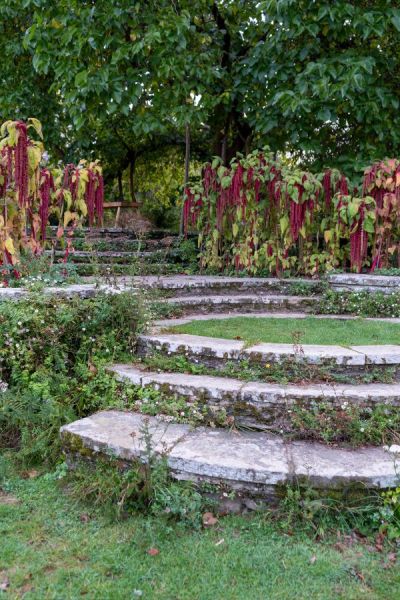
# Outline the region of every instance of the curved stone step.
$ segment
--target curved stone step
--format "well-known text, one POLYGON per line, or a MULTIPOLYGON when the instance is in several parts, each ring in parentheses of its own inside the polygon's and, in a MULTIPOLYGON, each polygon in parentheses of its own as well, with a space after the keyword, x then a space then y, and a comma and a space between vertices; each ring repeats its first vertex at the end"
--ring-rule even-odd
POLYGON ((328 278, 329 283, 333 290, 337 291, 358 292, 380 292, 385 294, 400 293, 400 276, 390 276, 369 274, 349 274, 344 273, 330 275, 328 278))
MULTIPOLYGON (((239 493, 240 497, 253 496, 267 500, 277 495, 282 495, 282 486, 293 484, 310 486, 323 492, 330 490, 341 491, 390 488, 398 486, 397 455, 378 447, 353 450, 326 446, 315 443, 286 441, 278 436, 257 432, 238 432, 201 427, 193 430, 189 425, 167 423, 156 417, 147 417, 133 413, 111 410, 97 413, 91 416, 61 427, 62 444, 71 465, 77 458, 94 459, 99 454, 117 457, 127 462, 148 460, 145 437, 151 437, 153 456, 165 457, 173 477, 177 479, 222 484, 239 493)), ((397 451, 398 446, 391 449, 397 451)))
POLYGON ((153 289, 160 289, 171 293, 176 292, 179 297, 192 295, 199 292, 207 296, 215 295, 219 296, 229 294, 238 295, 242 293, 247 294, 266 294, 273 293, 278 294, 283 293, 290 294, 292 289, 296 289, 300 284, 305 290, 309 289, 310 294, 321 286, 320 282, 308 279, 281 279, 275 278, 239 277, 196 275, 174 275, 176 276, 145 277, 139 277, 142 286, 153 289))
POLYGON ((262 343, 246 347, 245 342, 241 341, 183 334, 160 334, 138 336, 138 350, 141 355, 154 352, 160 352, 168 355, 181 354, 192 360, 216 367, 223 365, 227 361, 236 361, 245 360, 260 364, 279 362, 283 359, 291 359, 314 365, 324 365, 341 367, 347 370, 357 370, 362 371, 367 365, 400 367, 400 345, 360 346, 353 346, 348 348, 340 346, 304 345, 297 347, 291 344, 262 343))
POLYGON ((250 295, 204 295, 173 297, 165 300, 168 303, 178 308, 185 314, 195 313, 224 312, 229 310, 231 312, 253 312, 269 310, 288 310, 286 311, 295 310, 310 311, 316 306, 319 301, 317 297, 292 296, 280 295, 266 295, 258 293, 250 295))
POLYGON ((400 386, 396 384, 378 384, 356 385, 334 384, 283 385, 258 382, 246 382, 231 378, 163 372, 149 372, 137 366, 122 364, 109 366, 109 371, 115 374, 120 381, 125 381, 144 388, 149 387, 159 390, 165 395, 183 397, 189 401, 197 401, 206 404, 210 410, 225 409, 228 416, 234 416, 235 424, 260 429, 269 424, 273 425, 275 420, 288 417, 287 410, 294 406, 306 406, 320 402, 340 409, 344 401, 348 404, 363 407, 372 407, 377 404, 386 404, 392 406, 400 406, 400 386))

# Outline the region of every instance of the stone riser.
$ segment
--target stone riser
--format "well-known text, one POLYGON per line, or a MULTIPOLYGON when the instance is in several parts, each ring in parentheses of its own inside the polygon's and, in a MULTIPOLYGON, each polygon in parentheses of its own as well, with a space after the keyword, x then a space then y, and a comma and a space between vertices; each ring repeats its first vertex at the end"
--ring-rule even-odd
POLYGON ((293 311, 312 312, 319 299, 304 297, 266 296, 254 294, 251 296, 242 295, 232 296, 208 296, 200 295, 196 297, 188 296, 184 296, 177 298, 169 298, 168 303, 177 308, 182 315, 232 312, 239 313, 253 313, 269 311, 293 311))
POLYGON ((127 365, 115 365, 109 369, 121 381, 158 390, 165 396, 182 397, 189 403, 198 402, 207 406, 211 413, 224 409, 229 417, 234 417, 234 425, 257 429, 275 429, 288 419, 288 411, 296 407, 305 407, 322 403, 326 406, 341 409, 344 401, 349 407, 371 408, 377 404, 400 407, 400 385, 375 384, 355 386, 347 385, 314 385, 302 386, 269 384, 260 382, 244 382, 236 379, 175 373, 152 373, 127 365))
POLYGON ((261 365, 280 363, 284 360, 288 369, 292 366, 301 365, 315 367, 315 377, 318 378, 318 368, 328 368, 331 373, 346 374, 350 376, 364 375, 373 369, 377 372, 381 371, 382 379, 386 368, 395 371, 395 381, 400 379, 400 346, 357 346, 350 348, 346 348, 335 346, 317 346, 305 345, 296 350, 292 344, 260 344, 246 348, 244 342, 233 340, 226 340, 181 334, 160 334, 152 336, 138 336, 137 352, 141 356, 145 356, 158 353, 168 356, 181 355, 191 362, 216 369, 223 369, 228 361, 240 362, 245 361, 250 364, 261 365))
MULTIPOLYGON (((76 251, 69 254, 68 261, 81 264, 91 264, 91 262, 98 262, 102 264, 129 264, 143 261, 156 262, 160 262, 167 259, 171 259, 175 256, 167 252, 148 252, 144 251, 136 252, 102 252, 76 251)), ((65 257, 65 251, 56 251, 55 256, 56 260, 65 257)), ((45 254, 50 255, 51 251, 46 251, 45 254)))
POLYGON ((213 483, 248 495, 270 499, 272 495, 281 496, 285 486, 295 484, 313 488, 323 493, 345 494, 350 490, 364 490, 396 487, 398 480, 396 460, 391 452, 386 452, 381 448, 362 448, 355 450, 332 448, 316 443, 286 441, 278 437, 259 432, 236 432, 202 427, 194 429, 187 425, 167 424, 158 418, 117 411, 105 411, 62 427, 61 432, 62 444, 68 457, 82 456, 93 460, 99 455, 109 455, 128 462, 147 461, 145 435, 151 439, 152 457, 162 456, 166 458, 172 476, 177 479, 213 483))
POLYGON ((170 296, 176 296, 180 298, 184 298, 196 295, 197 299, 200 297, 214 296, 261 295, 278 295, 282 294, 291 295, 296 295, 291 291, 294 284, 301 284, 310 289, 310 295, 319 290, 319 284, 307 279, 296 280, 271 278, 244 278, 216 276, 200 276, 181 275, 177 276, 143 279, 142 284, 145 288, 157 289, 161 290, 170 296))
POLYGON ((400 293, 400 276, 391 276, 360 274, 335 274, 328 277, 329 284, 334 291, 343 292, 365 292, 389 294, 394 293, 400 293))

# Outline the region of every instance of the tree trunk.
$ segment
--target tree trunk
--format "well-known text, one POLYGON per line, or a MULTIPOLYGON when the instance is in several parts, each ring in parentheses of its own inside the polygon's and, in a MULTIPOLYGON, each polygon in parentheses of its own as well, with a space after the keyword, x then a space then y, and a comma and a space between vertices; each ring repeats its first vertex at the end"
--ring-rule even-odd
POLYGON ((123 201, 123 189, 122 176, 122 172, 120 171, 119 170, 117 174, 118 186, 118 199, 119 201, 123 201))
POLYGON ((135 160, 136 160, 134 155, 133 154, 130 158, 129 167, 129 185, 131 201, 135 202, 134 181, 135 164, 135 160))

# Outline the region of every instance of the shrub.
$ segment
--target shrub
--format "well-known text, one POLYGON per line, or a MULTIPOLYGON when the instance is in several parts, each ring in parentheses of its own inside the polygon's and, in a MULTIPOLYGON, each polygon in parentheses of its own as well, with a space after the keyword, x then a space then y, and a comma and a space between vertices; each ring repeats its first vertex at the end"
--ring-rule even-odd
POLYGON ((116 295, 99 294, 93 299, 74 298, 70 300, 36 295, 19 302, 5 302, 0 305, 0 378, 2 383, 0 395, 0 443, 3 447, 12 445, 18 448, 20 458, 29 462, 45 460, 52 462, 58 459, 59 441, 58 431, 61 425, 116 402, 116 396, 121 393, 120 387, 114 378, 105 371, 105 365, 114 360, 125 360, 134 350, 137 330, 142 326, 145 314, 140 297, 129 292, 116 295))

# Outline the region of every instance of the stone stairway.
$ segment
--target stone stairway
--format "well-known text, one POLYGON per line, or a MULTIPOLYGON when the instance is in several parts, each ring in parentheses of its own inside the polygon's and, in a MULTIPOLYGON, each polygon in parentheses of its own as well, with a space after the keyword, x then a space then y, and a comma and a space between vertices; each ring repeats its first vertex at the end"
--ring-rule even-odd
POLYGON ((204 276, 174 276, 176 277, 144 278, 138 280, 139 285, 152 289, 157 289, 166 295, 165 302, 175 309, 181 315, 216 314, 229 312, 234 313, 261 313, 269 311, 291 312, 289 311, 311 312, 318 302, 318 296, 313 294, 318 288, 319 284, 310 280, 301 280, 301 286, 308 294, 300 296, 293 293, 298 288, 299 283, 292 280, 285 280, 274 278, 267 279, 263 278, 204 276))
POLYGON ((187 374, 183 365, 179 373, 150 369, 143 364, 110 365, 110 369, 121 382, 158 390, 167 398, 183 400, 189 404, 197 402, 212 413, 223 409, 228 417, 224 427, 196 427, 171 422, 163 416, 147 417, 133 412, 105 411, 63 427, 61 433, 65 450, 71 465, 80 454, 94 459, 97 453, 113 454, 125 461, 144 460, 144 429, 151 432, 154 453, 167 458, 173 478, 212 483, 222 490, 233 491, 243 502, 250 497, 263 501, 282 496, 284 486, 290 484, 313 487, 321 492, 348 495, 355 491, 393 487, 399 484, 400 446, 351 448, 326 445, 282 435, 279 428, 288 411, 298 407, 305 409, 321 405, 339 409, 344 406, 372 409, 378 405, 400 408, 400 345, 365 346, 357 345, 350 347, 261 343, 251 346, 241 341, 173 333, 173 325, 193 319, 226 318, 250 313, 252 317, 271 315, 281 319, 289 317, 304 318, 319 300, 314 282, 300 283, 309 287, 309 295, 297 296, 291 293, 299 281, 251 278, 209 277, 137 277, 134 283, 149 290, 157 289, 166 295, 163 302, 180 307, 190 317, 160 321, 146 334, 138 337, 138 355, 146 359, 155 354, 160 359, 182 359, 184 364, 191 363, 207 374, 187 374), (262 369, 274 365, 305 365, 310 367, 325 368, 344 377, 347 383, 322 383, 316 379, 296 384, 283 385, 240 379, 240 368, 237 378, 224 376, 227 364, 240 366, 242 363, 262 369), (390 370, 393 383, 356 383, 371 372, 371 368, 383 381, 390 370))
MULTIPOLYGON (((89 276, 97 272, 112 272, 118 275, 128 274, 132 272, 132 266, 137 264, 146 265, 146 269, 141 270, 158 273, 168 269, 168 263, 172 264, 181 262, 178 248, 178 236, 157 230, 138 236, 134 231, 116 228, 82 228, 73 232, 72 238, 74 250, 69 254, 68 260, 75 264, 78 274, 89 276)), ((55 244, 55 259, 60 260, 65 256, 65 252, 56 236, 56 228, 50 227, 48 231, 48 241, 55 244)), ((50 255, 51 251, 47 249, 46 253, 50 255)))

